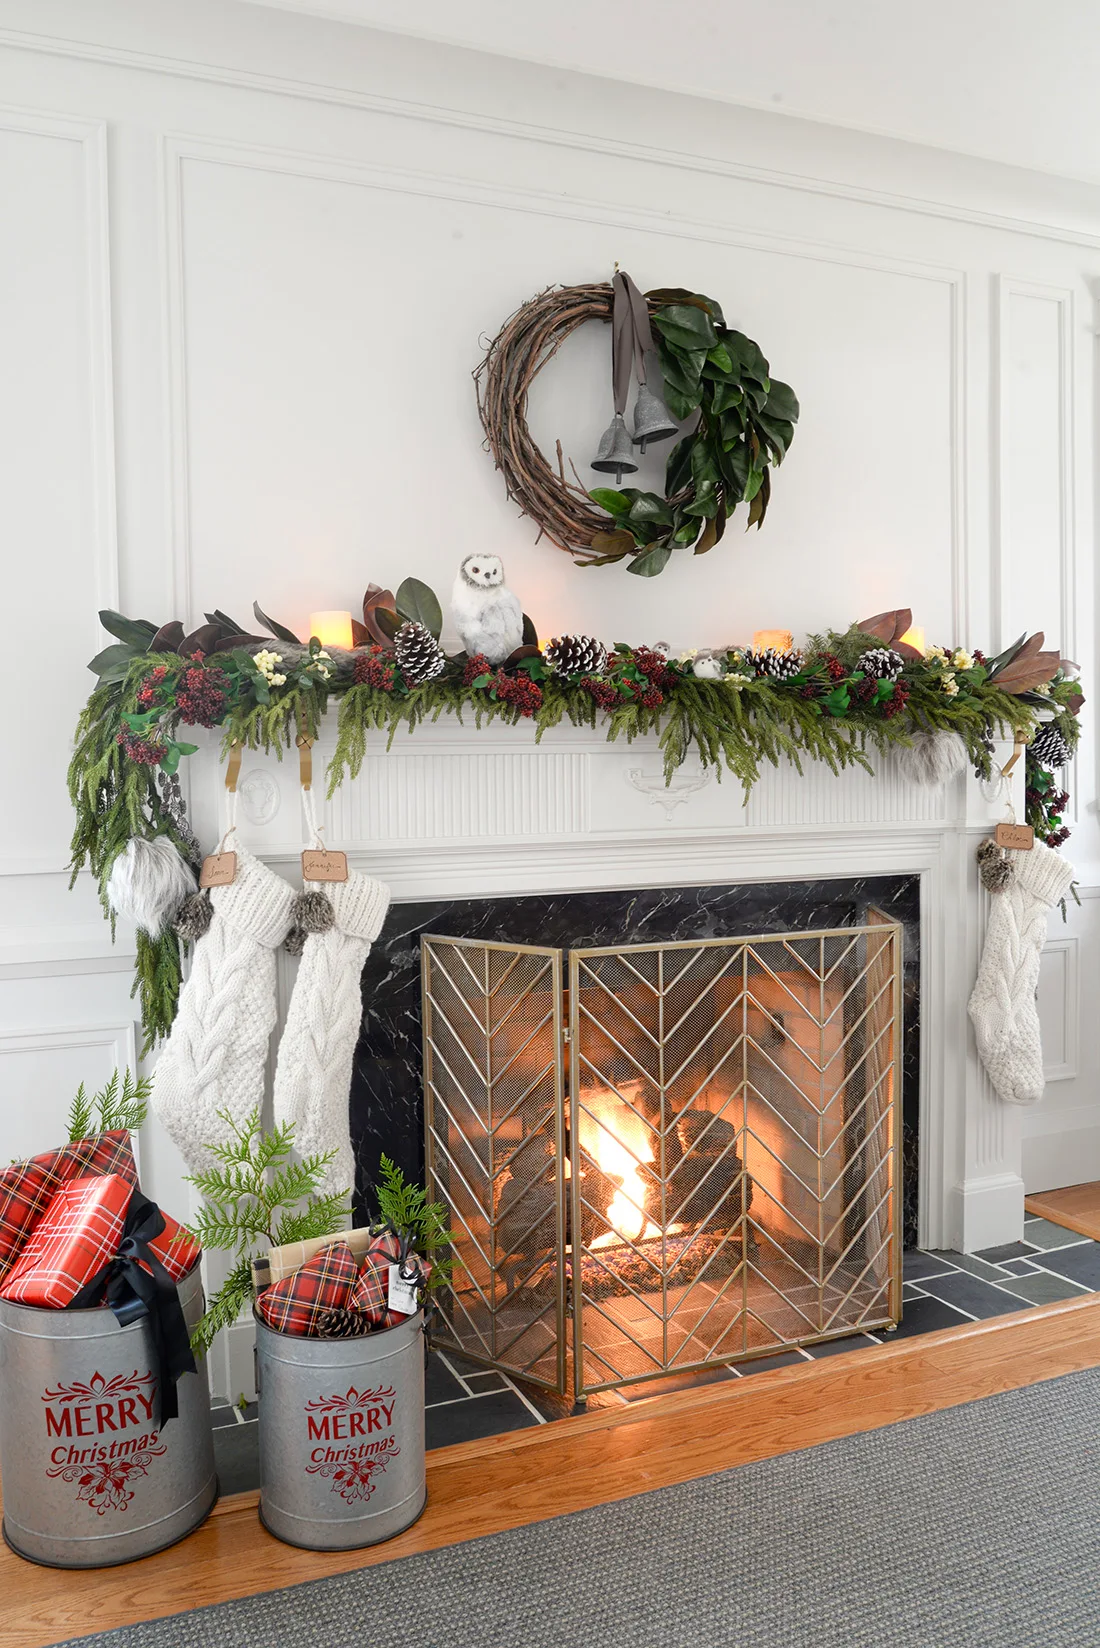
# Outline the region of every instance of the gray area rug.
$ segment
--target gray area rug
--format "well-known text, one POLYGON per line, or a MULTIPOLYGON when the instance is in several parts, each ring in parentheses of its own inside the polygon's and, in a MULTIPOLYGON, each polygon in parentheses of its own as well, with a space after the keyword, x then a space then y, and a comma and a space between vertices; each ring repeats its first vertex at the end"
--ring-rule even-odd
POLYGON ((1100 1370, 1091 1370, 872 1432, 443 1550, 159 1621, 77 1639, 81 1648, 884 1648, 1092 1648, 1100 1643, 1100 1370))

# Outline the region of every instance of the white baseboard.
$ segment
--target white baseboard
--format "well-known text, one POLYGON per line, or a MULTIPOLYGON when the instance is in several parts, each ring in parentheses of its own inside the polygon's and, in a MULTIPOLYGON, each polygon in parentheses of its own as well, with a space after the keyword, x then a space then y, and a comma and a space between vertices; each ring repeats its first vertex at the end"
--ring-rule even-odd
POLYGON ((952 1246, 965 1253, 971 1253, 1020 1240, 1022 1235, 1024 1212, 1024 1182, 1017 1174, 1004 1173, 987 1177, 967 1180, 957 1188, 952 1246))

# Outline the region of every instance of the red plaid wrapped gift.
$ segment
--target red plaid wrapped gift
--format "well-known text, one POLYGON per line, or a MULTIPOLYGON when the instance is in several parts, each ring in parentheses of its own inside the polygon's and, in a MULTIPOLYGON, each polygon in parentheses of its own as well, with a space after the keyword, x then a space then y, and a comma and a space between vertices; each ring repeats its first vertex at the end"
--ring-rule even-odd
POLYGON ((159 1260, 173 1280, 178 1282, 188 1273, 201 1254, 201 1245, 182 1225, 161 1210, 165 1223, 164 1233, 148 1243, 149 1249, 159 1260))
POLYGON ((58 1190, 67 1182, 97 1175, 116 1175, 131 1185, 137 1185, 137 1175, 128 1132, 117 1131, 69 1143, 55 1150, 12 1165, 0 1172, 0 1284, 5 1279, 17 1259, 24 1244, 58 1190))
POLYGON ((358 1278, 355 1258, 346 1241, 336 1241, 327 1246, 292 1275, 266 1289, 256 1300, 256 1311, 262 1321, 274 1331, 299 1336, 318 1337, 318 1319, 325 1311, 349 1309, 358 1278))
POLYGON ((47 1308, 64 1308, 117 1252, 133 1187, 125 1178, 114 1173, 98 1177, 77 1179, 58 1188, 23 1246, 19 1256, 0 1289, 0 1296, 11 1302, 47 1308))
MULTIPOLYGON (((392 1231, 386 1230, 377 1236, 360 1262, 360 1271, 351 1302, 353 1308, 366 1316, 373 1329, 379 1330, 390 1327, 407 1320, 407 1313, 388 1308, 390 1266, 400 1261, 402 1244, 392 1231)), ((428 1270, 424 1262, 415 1254, 410 1254, 406 1262, 418 1268, 422 1280, 426 1279, 428 1270)))

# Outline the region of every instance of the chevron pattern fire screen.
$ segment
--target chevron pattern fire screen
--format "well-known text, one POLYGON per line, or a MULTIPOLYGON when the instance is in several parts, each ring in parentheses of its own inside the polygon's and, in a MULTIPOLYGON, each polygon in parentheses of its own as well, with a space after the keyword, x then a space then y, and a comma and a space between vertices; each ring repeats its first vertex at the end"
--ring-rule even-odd
POLYGON ((455 1235, 454 1275, 442 1298, 440 1338, 474 1359, 580 1399, 604 1389, 897 1323, 901 1313, 899 1135, 901 1020, 901 928, 872 911, 866 926, 808 933, 568 951, 567 988, 560 950, 425 936, 422 942, 427 1161, 430 1191, 448 1206, 455 1235))

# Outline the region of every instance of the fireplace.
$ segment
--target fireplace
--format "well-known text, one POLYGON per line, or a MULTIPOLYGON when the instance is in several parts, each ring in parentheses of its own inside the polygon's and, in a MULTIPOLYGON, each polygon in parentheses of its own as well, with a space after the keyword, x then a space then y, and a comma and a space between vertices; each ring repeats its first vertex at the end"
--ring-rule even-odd
POLYGON ((597 1391, 896 1323, 900 1316, 902 927, 879 910, 867 909, 862 926, 569 949, 425 933, 421 939, 426 1163, 430 1191, 447 1205, 456 1234, 454 1277, 441 1302, 439 1338, 476 1360, 581 1400, 597 1391))

